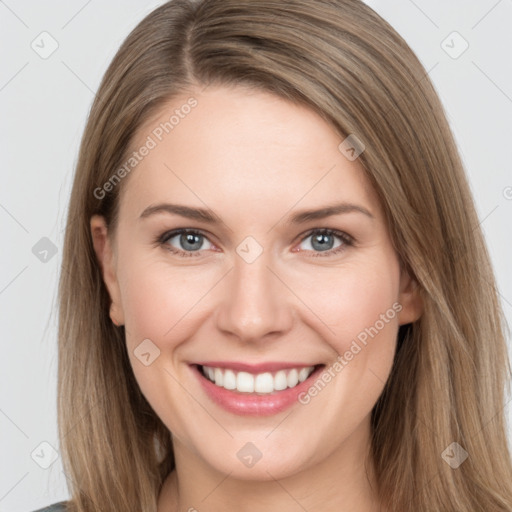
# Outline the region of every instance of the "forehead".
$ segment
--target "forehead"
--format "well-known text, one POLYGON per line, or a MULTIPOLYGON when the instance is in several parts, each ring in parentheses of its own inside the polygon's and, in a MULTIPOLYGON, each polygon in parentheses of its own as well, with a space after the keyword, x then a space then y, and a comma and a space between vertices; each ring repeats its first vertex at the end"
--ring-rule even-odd
POLYGON ((364 202, 369 206, 378 207, 376 195, 369 183, 361 164, 356 160, 350 161, 338 147, 344 138, 316 113, 306 106, 294 104, 270 93, 239 87, 212 87, 203 92, 197 91, 175 97, 164 105, 140 127, 132 145, 133 151, 148 147, 125 182, 122 201, 141 211, 151 202, 182 198, 198 206, 200 202, 205 202, 214 210, 228 203, 246 208, 259 205, 259 215, 264 204, 267 213, 278 215, 299 202, 302 207, 343 200, 364 202))

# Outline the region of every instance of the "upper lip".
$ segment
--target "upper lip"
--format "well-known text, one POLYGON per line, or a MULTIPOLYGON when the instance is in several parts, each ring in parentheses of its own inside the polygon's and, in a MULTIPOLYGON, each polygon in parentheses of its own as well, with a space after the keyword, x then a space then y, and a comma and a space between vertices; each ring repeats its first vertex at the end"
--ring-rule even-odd
POLYGON ((234 371, 243 371, 254 374, 269 372, 275 372, 281 370, 296 368, 299 369, 306 367, 317 366, 316 364, 297 362, 264 362, 256 364, 251 364, 233 361, 206 361, 194 363, 197 365, 217 368, 230 369, 234 371))

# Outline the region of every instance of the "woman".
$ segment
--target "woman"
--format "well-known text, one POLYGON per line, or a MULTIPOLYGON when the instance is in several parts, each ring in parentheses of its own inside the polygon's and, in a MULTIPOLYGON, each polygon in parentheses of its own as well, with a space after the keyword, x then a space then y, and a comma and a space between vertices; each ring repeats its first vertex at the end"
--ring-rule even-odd
POLYGON ((512 511, 512 471, 501 410, 509 371, 503 322, 491 267, 460 158, 440 103, 424 69, 402 38, 366 4, 352 0, 285 1, 175 0, 153 11, 127 38, 106 73, 95 100, 84 135, 70 203, 60 286, 59 376, 59 434, 72 497, 65 510, 153 511, 212 510, 512 511))

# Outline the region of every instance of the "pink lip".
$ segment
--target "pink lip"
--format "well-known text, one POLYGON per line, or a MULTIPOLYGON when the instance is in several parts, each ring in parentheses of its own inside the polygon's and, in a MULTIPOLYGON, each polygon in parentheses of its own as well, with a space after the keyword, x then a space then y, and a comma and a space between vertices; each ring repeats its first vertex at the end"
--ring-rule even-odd
MULTIPOLYGON (((318 366, 306 380, 294 387, 264 395, 245 393, 225 389, 216 385, 204 376, 199 366, 194 364, 190 366, 196 375, 203 389, 207 395, 213 402, 222 407, 229 412, 239 415, 246 416, 268 416, 280 413, 298 402, 298 395, 308 389, 313 381, 319 373, 323 371, 324 365, 318 366)), ((279 369, 283 368, 282 363, 279 369)), ((214 363, 219 367, 218 363, 214 363)), ((264 368, 268 368, 267 364, 264 368)), ((297 366, 290 366, 293 368, 297 366)))
POLYGON ((268 372, 276 372, 280 370, 296 368, 300 369, 304 367, 314 366, 316 364, 280 362, 270 362, 255 364, 249 364, 240 362, 214 361, 206 361, 194 363, 200 366, 216 367, 226 369, 230 369, 234 371, 244 371, 253 374, 268 372))

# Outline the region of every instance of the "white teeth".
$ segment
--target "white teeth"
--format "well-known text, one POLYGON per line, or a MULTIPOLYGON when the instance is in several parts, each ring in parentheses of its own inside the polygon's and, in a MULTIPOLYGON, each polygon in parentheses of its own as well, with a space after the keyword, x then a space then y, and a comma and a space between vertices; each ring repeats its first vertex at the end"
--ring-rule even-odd
POLYGON ((236 372, 232 370, 203 366, 203 375, 218 386, 230 390, 235 390, 239 392, 269 394, 275 391, 280 391, 297 386, 301 382, 305 381, 314 370, 314 366, 297 369, 284 370, 280 370, 273 374, 269 372, 254 375, 247 372, 236 372))
POLYGON ((214 372, 214 376, 215 384, 222 387, 223 385, 223 373, 221 369, 217 368, 215 368, 214 372))
POLYGON ((245 372, 239 372, 237 376, 236 383, 237 384, 236 389, 242 392, 250 392, 250 393, 254 392, 254 376, 249 373, 245 372))
POLYGON ((285 389, 288 387, 287 380, 286 372, 283 370, 279 370, 274 377, 274 388, 276 391, 285 389))
POLYGON ((288 387, 291 387, 289 388, 296 386, 298 383, 298 372, 296 369, 292 369, 288 374, 287 379, 288 387))
POLYGON ((236 389, 237 385, 237 379, 235 373, 231 370, 226 370, 224 373, 224 377, 223 386, 225 389, 232 390, 236 389))
POLYGON ((262 374, 258 374, 255 379, 255 384, 254 388, 255 392, 262 393, 271 393, 274 389, 274 380, 271 373, 264 373, 262 374))
POLYGON ((302 368, 298 373, 298 378, 299 382, 304 382, 302 381, 306 380, 309 375, 307 368, 302 368))

